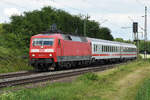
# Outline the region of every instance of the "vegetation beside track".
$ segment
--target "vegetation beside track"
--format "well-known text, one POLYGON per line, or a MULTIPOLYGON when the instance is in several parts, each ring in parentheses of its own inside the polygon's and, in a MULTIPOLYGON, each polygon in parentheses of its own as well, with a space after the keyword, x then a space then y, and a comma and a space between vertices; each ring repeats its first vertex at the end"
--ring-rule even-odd
POLYGON ((150 78, 148 79, 146 79, 139 89, 136 95, 136 100, 150 100, 150 78))
POLYGON ((135 100, 136 98, 137 92, 142 83, 146 78, 150 77, 150 62, 148 61, 135 61, 128 64, 119 66, 116 68, 108 70, 103 72, 99 72, 95 74, 93 73, 89 73, 81 76, 72 82, 68 83, 58 83, 50 84, 49 86, 41 87, 30 89, 24 89, 14 92, 5 93, 0 96, 0 100, 135 100))
POLYGON ((0 37, 0 73, 14 72, 24 70, 30 70, 33 68, 29 66, 28 65, 28 48, 24 47, 21 47, 20 44, 21 42, 16 38, 18 37, 12 34, 2 34, 1 32, 0 37))

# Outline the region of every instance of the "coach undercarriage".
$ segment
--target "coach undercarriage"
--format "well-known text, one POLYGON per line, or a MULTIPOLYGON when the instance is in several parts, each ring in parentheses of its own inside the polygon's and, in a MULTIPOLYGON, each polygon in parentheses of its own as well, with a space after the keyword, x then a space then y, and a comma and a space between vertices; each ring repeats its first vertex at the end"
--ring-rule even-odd
POLYGON ((137 59, 135 58, 129 58, 131 59, 127 58, 123 58, 125 59, 102 59, 92 60, 94 59, 90 60, 76 61, 72 61, 58 62, 54 62, 53 59, 35 59, 30 62, 31 65, 34 66, 35 70, 38 71, 47 71, 60 70, 64 69, 77 68, 83 67, 93 64, 98 64, 102 65, 105 64, 109 64, 113 63, 126 61, 131 60, 137 59))

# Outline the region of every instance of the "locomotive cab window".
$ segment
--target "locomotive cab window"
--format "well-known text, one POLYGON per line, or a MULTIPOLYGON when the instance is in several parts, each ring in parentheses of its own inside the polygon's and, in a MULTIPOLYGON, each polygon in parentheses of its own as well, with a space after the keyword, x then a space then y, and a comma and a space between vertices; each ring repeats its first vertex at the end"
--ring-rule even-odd
POLYGON ((54 38, 34 38, 32 41, 32 45, 35 46, 52 46, 54 42, 54 38))

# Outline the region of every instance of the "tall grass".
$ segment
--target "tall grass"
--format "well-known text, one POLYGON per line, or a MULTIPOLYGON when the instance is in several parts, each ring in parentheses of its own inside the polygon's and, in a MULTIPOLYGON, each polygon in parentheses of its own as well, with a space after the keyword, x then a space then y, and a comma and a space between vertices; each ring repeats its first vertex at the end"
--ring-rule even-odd
POLYGON ((23 56, 28 56, 28 47, 24 45, 24 44, 20 38, 19 40, 19 37, 14 34, 0 34, 0 73, 15 72, 13 71, 29 70, 33 68, 29 66, 28 65, 28 58, 23 58, 23 56))
POLYGON ((150 79, 148 79, 148 81, 147 79, 138 91, 136 97, 136 99, 134 100, 150 100, 150 79))
MULTIPOLYGON (((111 92, 116 92, 121 88, 115 87, 117 86, 113 84, 115 83, 124 76, 129 74, 130 73, 131 73, 138 68, 140 68, 149 64, 149 62, 140 61, 138 62, 135 61, 135 62, 125 65, 119 66, 121 67, 116 68, 108 73, 103 73, 99 74, 89 73, 82 75, 72 82, 68 83, 56 83, 43 87, 38 87, 31 89, 24 89, 19 91, 7 93, 5 93, 0 96, 0 100, 113 100, 104 98, 107 97, 109 98, 107 94, 111 92)), ((138 100, 140 100, 139 98, 138 100)))

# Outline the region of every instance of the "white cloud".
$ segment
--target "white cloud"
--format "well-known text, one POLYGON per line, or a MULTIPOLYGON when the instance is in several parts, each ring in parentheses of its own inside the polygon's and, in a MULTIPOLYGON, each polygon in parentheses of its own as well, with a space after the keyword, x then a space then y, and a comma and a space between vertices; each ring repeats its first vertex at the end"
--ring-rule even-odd
POLYGON ((14 8, 5 8, 4 10, 4 14, 9 17, 13 15, 21 15, 21 13, 18 9, 14 8))
MULTIPOLYGON (((132 21, 127 17, 129 16, 135 21, 140 22, 138 23, 142 26, 145 24, 143 23, 144 19, 141 16, 145 15, 144 14, 144 4, 148 6, 150 6, 150 0, 149 1, 147 0, 93 0, 95 1, 89 0, 2 0, 0 3, 0 16, 1 14, 0 22, 4 22, 5 20, 7 21, 10 16, 15 14, 19 15, 25 11, 30 11, 38 9, 39 11, 42 7, 50 5, 51 6, 58 9, 62 9, 72 14, 79 15, 77 14, 81 14, 85 15, 88 13, 89 16, 90 14, 90 20, 95 20, 99 22, 100 23, 102 23, 101 26, 109 27, 112 31, 112 33, 114 36, 115 37, 129 38, 131 39, 132 38, 131 33, 132 33, 132 29, 128 29, 124 30, 120 28, 123 27, 132 27, 132 21)), ((149 25, 149 20, 148 22, 148 27, 149 25)), ((141 31, 140 28, 139 31, 141 31)))

